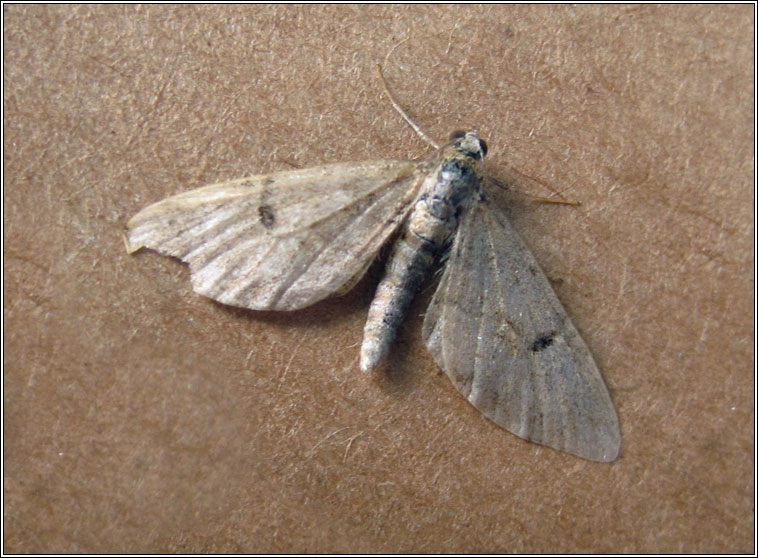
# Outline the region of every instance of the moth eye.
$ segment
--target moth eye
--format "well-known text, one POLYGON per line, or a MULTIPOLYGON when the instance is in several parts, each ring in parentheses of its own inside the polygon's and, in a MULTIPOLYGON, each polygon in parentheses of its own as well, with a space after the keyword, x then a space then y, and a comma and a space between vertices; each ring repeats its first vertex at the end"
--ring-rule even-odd
POLYGON ((466 131, 458 130, 451 133, 449 139, 451 142, 462 138, 466 135, 466 131))
POLYGON ((488 148, 487 143, 483 140, 480 139, 479 142, 482 155, 482 159, 487 154, 488 148))

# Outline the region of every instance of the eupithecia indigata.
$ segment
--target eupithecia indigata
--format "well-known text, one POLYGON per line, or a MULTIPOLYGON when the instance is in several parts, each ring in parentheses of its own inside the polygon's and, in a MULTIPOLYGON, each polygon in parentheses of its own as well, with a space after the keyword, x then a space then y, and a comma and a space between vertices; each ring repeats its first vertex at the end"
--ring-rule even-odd
POLYGON ((415 292, 432 267, 444 263, 442 276, 424 319, 423 336, 428 349, 459 391, 489 419, 522 438, 596 461, 614 461, 620 450, 620 432, 615 408, 591 354, 562 307, 544 274, 502 213, 488 201, 479 166, 488 148, 475 131, 453 133, 448 143, 423 162, 393 161, 349 162, 249 177, 191 190, 146 207, 127 223, 126 241, 129 253, 145 246, 189 263, 194 291, 223 303, 255 310, 298 310, 351 287, 364 273, 382 247, 399 232, 367 317, 359 366, 366 371, 380 363, 388 351, 415 292))

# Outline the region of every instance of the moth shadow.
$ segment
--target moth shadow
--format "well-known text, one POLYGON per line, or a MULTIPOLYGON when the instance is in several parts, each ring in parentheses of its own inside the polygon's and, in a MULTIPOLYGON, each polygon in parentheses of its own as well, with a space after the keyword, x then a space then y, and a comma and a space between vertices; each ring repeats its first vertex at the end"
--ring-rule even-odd
POLYGON ((418 382, 419 374, 418 370, 410 364, 411 344, 407 336, 411 334, 409 326, 405 324, 399 331, 391 352, 375 373, 375 381, 381 390, 391 394, 404 396, 410 394, 418 382))
POLYGON ((254 310, 231 306, 212 300, 211 301, 216 307, 236 318, 252 323, 262 323, 279 327, 307 331, 340 324, 349 320, 357 313, 366 312, 370 303, 375 285, 365 283, 365 278, 347 293, 330 297, 305 308, 291 311, 278 311, 254 310))
MULTIPOLYGON (((304 338, 312 335, 319 336, 320 332, 351 329, 355 327, 356 317, 360 317, 361 331, 358 343, 346 346, 345 350, 351 353, 347 358, 354 363, 356 370, 362 337, 362 327, 378 284, 383 275, 389 250, 382 250, 379 257, 374 261, 365 274, 348 292, 329 297, 311 306, 293 311, 261 311, 231 306, 209 299, 215 307, 235 319, 251 324, 265 324, 284 331, 296 331, 304 338)), ((406 318, 399 328, 389 353, 382 363, 370 373, 374 381, 380 389, 395 396, 405 397, 416 389, 424 369, 411 363, 419 362, 418 351, 427 352, 420 335, 424 316, 438 282, 441 267, 426 279, 422 288, 415 296, 406 318)))
MULTIPOLYGON (((422 381, 423 375, 428 372, 427 368, 417 365, 425 360, 421 354, 428 354, 421 334, 425 313, 438 282, 437 273, 433 277, 429 277, 422 288, 416 295, 405 320, 398 330, 390 352, 384 362, 377 369, 375 373, 375 380, 380 389, 393 395, 405 397, 413 393, 422 381)), ((442 373, 435 365, 432 369, 442 373)))

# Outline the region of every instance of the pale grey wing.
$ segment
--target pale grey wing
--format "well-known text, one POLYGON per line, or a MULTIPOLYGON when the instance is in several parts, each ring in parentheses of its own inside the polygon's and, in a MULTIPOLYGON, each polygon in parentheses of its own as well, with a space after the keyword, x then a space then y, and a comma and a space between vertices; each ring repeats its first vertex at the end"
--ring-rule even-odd
POLYGON ((345 163, 251 177, 201 188, 177 195, 143 209, 127 223, 127 250, 131 252, 144 246, 189 262, 194 291, 226 304, 258 310, 294 310, 308 306, 334 293, 364 272, 381 246, 405 218, 415 196, 419 180, 416 163, 401 161, 377 161, 364 163, 345 163))
POLYGON ((461 224, 442 277, 424 321, 423 335, 429 351, 454 384, 473 405, 492 421, 520 437, 595 461, 607 462, 615 460, 620 450, 620 432, 616 412, 605 384, 587 347, 565 312, 547 279, 503 214, 481 203, 471 207, 461 224))

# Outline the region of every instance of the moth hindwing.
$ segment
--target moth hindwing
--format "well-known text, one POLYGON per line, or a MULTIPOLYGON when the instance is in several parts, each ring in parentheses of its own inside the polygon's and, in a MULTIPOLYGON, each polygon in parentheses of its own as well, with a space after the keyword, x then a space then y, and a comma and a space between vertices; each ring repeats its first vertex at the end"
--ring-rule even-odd
POLYGON ((363 274, 382 246, 400 230, 368 314, 361 351, 360 368, 372 369, 385 357, 413 296, 430 270, 444 259, 446 266, 423 323, 423 337, 430 352, 458 389, 486 417, 522 438, 596 461, 614 461, 620 450, 620 432, 614 405, 591 354, 562 307, 544 274, 501 212, 490 205, 481 190, 480 163, 486 153, 486 144, 473 132, 461 132, 426 162, 386 161, 336 164, 246 178, 188 191, 145 208, 128 222, 126 236, 128 252, 145 246, 189 263, 193 287, 197 292, 223 303, 255 310, 297 310, 351 287, 363 274))

